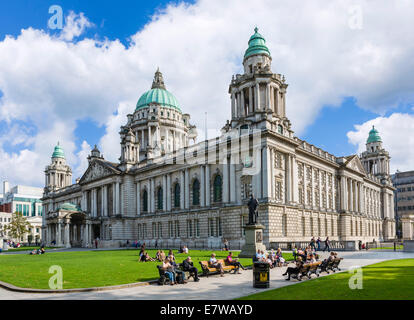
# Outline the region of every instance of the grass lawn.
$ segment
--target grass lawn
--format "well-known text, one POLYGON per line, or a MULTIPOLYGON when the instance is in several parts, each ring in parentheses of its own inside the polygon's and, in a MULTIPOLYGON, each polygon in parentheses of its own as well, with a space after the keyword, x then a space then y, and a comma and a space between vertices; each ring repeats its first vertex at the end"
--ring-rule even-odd
MULTIPOLYGON (((115 285, 158 279, 158 269, 155 267, 161 262, 138 262, 138 256, 139 250, 113 250, 111 251, 56 252, 47 252, 43 255, 36 255, 32 256, 27 254, 11 255, 0 255, 0 280, 14 285, 19 287, 49 289, 48 282, 52 274, 47 273, 51 265, 61 265, 63 272, 63 289, 76 288, 82 288, 115 285)), ((212 251, 190 250, 189 255, 191 256, 195 266, 200 270, 199 261, 209 259, 212 251)), ((174 250, 177 262, 180 263, 188 256, 185 254, 179 254, 174 250)), ((252 259, 247 258, 243 258, 239 260, 244 266, 248 266, 252 264, 252 259)), ((218 259, 227 257, 227 252, 223 251, 215 251, 218 259)), ((147 250, 150 256, 155 257, 156 250, 147 250)), ((286 253, 284 258, 291 259, 291 254, 286 253)), ((232 253, 236 257, 238 252, 232 253)))
POLYGON ((310 281, 306 280, 301 283, 256 294, 241 298, 240 300, 367 300, 414 300, 414 259, 400 259, 387 261, 363 267, 363 289, 350 289, 348 283, 352 274, 345 272, 335 274, 325 277, 314 279, 310 281))

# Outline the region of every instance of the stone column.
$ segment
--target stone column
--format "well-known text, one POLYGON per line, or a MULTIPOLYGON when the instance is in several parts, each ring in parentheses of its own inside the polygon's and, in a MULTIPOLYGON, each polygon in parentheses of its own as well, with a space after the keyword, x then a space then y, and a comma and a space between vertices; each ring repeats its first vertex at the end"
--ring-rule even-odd
POLYGON ((245 104, 244 93, 244 89, 241 89, 240 93, 241 97, 241 116, 246 116, 245 109, 245 104))
POLYGON ((260 84, 258 83, 256 83, 256 88, 255 86, 256 92, 256 107, 255 109, 256 111, 261 109, 260 106, 260 84))
POLYGON ((185 190, 185 176, 184 171, 180 171, 180 208, 183 209, 185 208, 184 198, 185 190))
POLYGON ((138 181, 136 185, 136 197, 137 203, 136 201, 137 207, 137 211, 136 211, 138 216, 142 215, 141 214, 141 198, 140 193, 141 187, 141 183, 138 181))
POLYGON ((190 193, 189 186, 190 180, 189 173, 189 169, 185 169, 184 176, 184 207, 187 209, 191 208, 190 207, 190 193))
POLYGON ((270 83, 267 83, 266 88, 266 107, 270 109, 271 109, 271 105, 270 101, 271 103, 270 94, 270 83))
POLYGON ((200 167, 200 205, 201 207, 205 207, 205 172, 204 167, 202 164, 200 167))
POLYGON ((167 187, 166 191, 167 197, 167 211, 171 211, 171 175, 169 174, 167 174, 167 187))
POLYGON ((270 176, 269 164, 270 160, 269 148, 268 147, 264 147, 261 151, 262 151, 262 171, 261 169, 262 175, 262 197, 264 198, 268 198, 271 187, 272 180, 270 176))
POLYGON ((340 192, 341 198, 341 202, 340 200, 341 205, 340 209, 345 211, 348 209, 348 205, 347 188, 347 182, 346 177, 342 176, 340 178, 341 186, 340 184, 341 190, 341 194, 340 192))
POLYGON ((105 185, 103 191, 104 189, 104 216, 108 216, 108 185, 105 185))
POLYGON ((57 240, 56 238, 56 244, 57 246, 61 246, 62 244, 61 228, 61 224, 60 219, 56 225, 57 229, 56 236, 57 240))
POLYGON ((292 156, 291 162, 292 166, 292 170, 291 168, 292 174, 292 202, 294 203, 298 203, 298 174, 296 158, 295 156, 292 156))
POLYGON ((69 224, 69 220, 66 220, 64 235, 65 233, 65 246, 66 248, 70 248, 71 247, 70 243, 70 239, 69 226, 70 226, 69 224))
POLYGON ((290 154, 286 154, 285 159, 285 180, 286 200, 285 198, 286 204, 289 204, 290 203, 292 198, 291 181, 291 165, 291 155, 290 154))
POLYGON ((253 99, 252 88, 253 87, 249 86, 249 113, 253 113, 253 99))
POLYGON ((235 95, 233 91, 231 94, 231 104, 232 118, 235 118, 236 117, 235 102, 235 95))
POLYGON ((205 204, 206 206, 210 206, 211 197, 210 194, 210 168, 208 163, 205 168, 205 195, 206 193, 205 204))
POLYGON ((85 240, 84 237, 84 225, 80 225, 80 237, 81 247, 84 247, 85 240))
POLYGON ((118 214, 117 211, 116 194, 116 183, 114 183, 112 184, 112 188, 113 198, 112 196, 113 201, 111 202, 113 202, 113 206, 112 210, 113 214, 111 215, 115 215, 118 214))
POLYGON ((141 131, 141 149, 144 149, 145 147, 145 132, 144 134, 145 130, 143 128, 141 131))
POLYGON ((118 182, 116 182, 116 202, 115 200, 116 204, 116 214, 121 214, 120 205, 120 183, 118 182))
POLYGON ((235 202, 236 200, 236 179, 234 158, 232 154, 229 166, 229 176, 230 182, 229 187, 230 197, 230 202, 235 202))
POLYGON ((151 126, 148 126, 148 142, 150 147, 153 147, 152 140, 151 126))
POLYGON ((155 183, 154 178, 151 178, 150 181, 150 195, 149 193, 150 201, 150 212, 153 213, 155 212, 155 183))
POLYGON ((225 158, 223 160, 223 191, 223 201, 224 203, 228 203, 229 201, 229 180, 228 161, 227 156, 225 156, 225 158))
POLYGON ((167 211, 167 179, 166 175, 163 175, 162 180, 163 196, 163 211, 167 211))

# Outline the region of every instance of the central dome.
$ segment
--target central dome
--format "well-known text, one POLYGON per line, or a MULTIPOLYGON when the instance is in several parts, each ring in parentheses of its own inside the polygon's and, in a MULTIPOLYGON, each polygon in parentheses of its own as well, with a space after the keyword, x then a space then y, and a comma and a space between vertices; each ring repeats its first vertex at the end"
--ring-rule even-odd
POLYGON ((172 108, 180 112, 181 110, 177 100, 170 92, 166 90, 161 73, 158 69, 155 74, 154 79, 151 90, 144 93, 139 99, 136 106, 136 110, 141 108, 148 107, 152 103, 156 103, 163 107, 172 108))

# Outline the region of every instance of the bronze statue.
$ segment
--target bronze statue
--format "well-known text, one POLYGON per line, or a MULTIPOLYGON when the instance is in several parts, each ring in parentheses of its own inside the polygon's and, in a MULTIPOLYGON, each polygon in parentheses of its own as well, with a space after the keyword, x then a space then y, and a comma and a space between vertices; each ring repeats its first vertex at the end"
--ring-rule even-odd
POLYGON ((257 223, 258 212, 257 211, 258 203, 257 199, 255 199, 253 194, 252 194, 249 201, 247 205, 249 209, 249 220, 248 225, 252 225, 257 223))

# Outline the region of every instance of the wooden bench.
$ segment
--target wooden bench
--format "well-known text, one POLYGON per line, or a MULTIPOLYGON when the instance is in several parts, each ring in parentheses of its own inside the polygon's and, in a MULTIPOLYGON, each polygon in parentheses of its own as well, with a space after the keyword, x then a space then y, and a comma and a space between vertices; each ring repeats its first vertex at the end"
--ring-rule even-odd
MULTIPOLYGON (((200 263, 203 273, 203 275, 207 277, 211 274, 215 274, 220 272, 220 270, 214 267, 212 267, 210 266, 208 261, 201 261, 198 263, 200 263)), ((221 263, 225 272, 234 270, 236 274, 239 268, 235 266, 226 264, 224 260, 222 259, 218 260, 217 259, 217 263, 221 263)))
POLYGON ((322 272, 327 272, 329 275, 330 271, 330 270, 334 272, 337 270, 341 270, 339 267, 340 261, 344 258, 334 258, 336 259, 328 260, 324 260, 319 267, 321 273, 322 272))
POLYGON ((329 274, 329 270, 334 271, 332 272, 336 272, 336 270, 341 271, 340 267, 339 269, 339 265, 342 259, 343 261, 343 258, 335 258, 335 259, 331 261, 331 262, 327 267, 327 271, 329 274))
POLYGON ((319 277, 319 268, 322 263, 321 261, 319 261, 309 264, 309 270, 307 275, 309 279, 311 279, 311 275, 314 274, 318 277, 319 277))
POLYGON ((300 281, 301 281, 303 276, 308 276, 309 268, 310 270, 310 265, 308 264, 303 264, 299 272, 293 274, 290 276, 300 281))

